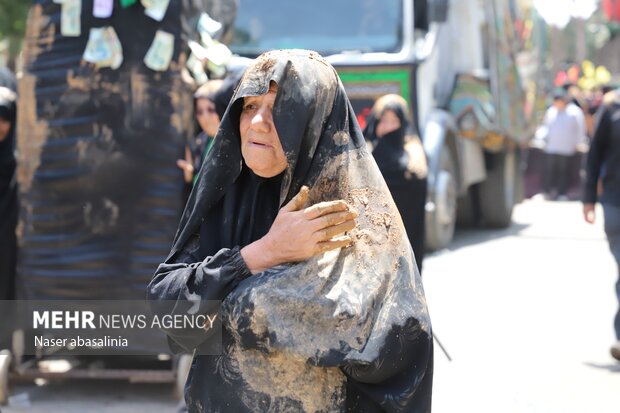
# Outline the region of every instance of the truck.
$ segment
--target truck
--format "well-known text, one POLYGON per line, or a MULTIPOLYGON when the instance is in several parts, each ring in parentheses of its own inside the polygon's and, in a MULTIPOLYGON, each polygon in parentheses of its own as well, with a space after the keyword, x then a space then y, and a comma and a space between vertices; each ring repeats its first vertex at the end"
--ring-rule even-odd
POLYGON ((510 225, 513 207, 521 195, 520 150, 531 137, 532 102, 536 92, 534 82, 538 59, 532 40, 532 20, 523 18, 522 1, 519 5, 513 0, 329 0, 316 0, 309 2, 239 0, 236 19, 229 40, 229 46, 236 55, 251 59, 271 49, 298 48, 317 50, 336 68, 362 127, 375 99, 390 92, 404 96, 411 108, 417 132, 421 137, 429 166, 425 245, 430 251, 446 247, 452 239, 457 221, 464 224, 480 223, 490 227, 505 227, 510 225))

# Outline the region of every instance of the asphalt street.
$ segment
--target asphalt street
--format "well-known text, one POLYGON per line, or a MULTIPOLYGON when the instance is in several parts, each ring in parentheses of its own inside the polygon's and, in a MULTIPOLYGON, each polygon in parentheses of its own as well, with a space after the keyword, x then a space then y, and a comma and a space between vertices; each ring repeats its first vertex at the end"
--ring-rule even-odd
POLYGON ((611 358, 608 350, 614 339, 612 321, 617 306, 614 289, 617 271, 605 241, 602 223, 602 211, 598 209, 596 225, 588 225, 582 219, 580 202, 565 202, 526 201, 515 210, 513 226, 505 230, 461 230, 450 249, 435 254, 425 261, 424 282, 435 332, 453 360, 449 362, 436 346, 433 413, 473 412, 510 413, 514 412, 575 413, 620 413, 620 365, 611 358))

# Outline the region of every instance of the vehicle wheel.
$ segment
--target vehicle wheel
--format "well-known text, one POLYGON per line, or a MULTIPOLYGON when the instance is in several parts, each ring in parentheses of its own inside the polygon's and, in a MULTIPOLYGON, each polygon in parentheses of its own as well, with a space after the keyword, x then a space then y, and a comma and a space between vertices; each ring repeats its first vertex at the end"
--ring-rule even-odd
POLYGON ((480 192, 479 190, 481 217, 485 226, 493 228, 504 228, 509 226, 511 222, 512 213, 515 202, 517 179, 518 157, 515 150, 510 150, 504 153, 494 154, 489 155, 488 164, 487 179, 480 184, 480 192))
POLYGON ((180 400, 184 398, 184 391, 185 385, 191 366, 193 358, 192 354, 181 354, 177 361, 176 370, 176 378, 174 391, 174 395, 177 400, 180 400))
POLYGON ((456 169, 453 159, 448 148, 444 147, 441 154, 440 163, 440 168, 435 179, 435 187, 431 189, 431 199, 428 200, 426 206, 426 248, 431 251, 440 249, 448 245, 453 238, 456 219, 457 194, 456 169))
POLYGON ((7 403, 9 395, 8 384, 9 380, 9 368, 12 358, 10 350, 2 350, 0 353, 0 405, 4 405, 7 403))

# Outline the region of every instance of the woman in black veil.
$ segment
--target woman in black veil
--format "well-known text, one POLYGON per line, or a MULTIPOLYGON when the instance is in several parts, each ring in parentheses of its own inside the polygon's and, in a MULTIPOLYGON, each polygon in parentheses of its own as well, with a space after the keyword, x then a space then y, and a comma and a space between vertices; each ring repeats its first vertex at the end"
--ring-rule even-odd
POLYGON ((148 288, 149 300, 175 302, 171 311, 176 314, 212 313, 209 300, 221 300, 222 354, 215 356, 201 355, 216 337, 203 329, 166 329, 172 347, 196 352, 185 390, 189 412, 430 412, 433 357, 431 327, 419 274, 400 216, 372 157, 367 151, 359 126, 335 70, 315 52, 291 50, 264 53, 247 69, 222 120, 213 148, 205 161, 187 205, 169 257, 158 268, 148 288))
POLYGON ((427 192, 427 177, 428 171, 425 153, 419 138, 413 131, 407 102, 400 95, 389 94, 377 99, 367 120, 367 125, 363 134, 373 147, 372 154, 385 180, 404 223, 407 234, 412 245, 418 267, 421 273, 424 255, 425 225, 425 208, 427 192))

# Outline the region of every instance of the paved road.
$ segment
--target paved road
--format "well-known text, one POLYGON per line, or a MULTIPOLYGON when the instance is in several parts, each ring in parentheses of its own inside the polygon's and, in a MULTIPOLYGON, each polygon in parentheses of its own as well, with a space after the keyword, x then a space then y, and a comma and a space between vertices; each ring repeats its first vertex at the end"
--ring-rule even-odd
POLYGON ((161 384, 131 384, 121 381, 108 381, 86 380, 82 381, 69 380, 65 381, 52 381, 43 385, 39 386, 33 384, 16 386, 12 394, 12 404, 8 407, 0 407, 1 413, 131 413, 174 413, 177 402, 172 397, 171 385, 161 384))
MULTIPOLYGON (((513 227, 505 230, 490 231, 474 230, 460 232, 450 249, 429 256, 425 262, 424 280, 435 331, 454 360, 449 363, 436 346, 436 361, 434 413, 531 413, 620 413, 620 366, 609 357, 608 348, 613 338, 611 322, 616 306, 613 290, 616 270, 604 239, 601 222, 592 227, 582 222, 579 203, 554 203, 539 201, 528 201, 516 208, 513 227)), ((173 412, 176 403, 171 396, 171 386, 92 381, 64 381, 40 385, 19 385, 12 393, 29 399, 22 407, 1 408, 2 412, 63 413, 173 412)))
POLYGON ((425 263, 424 281, 435 332, 453 357, 451 364, 437 349, 434 395, 434 413, 462 412, 483 413, 539 412, 550 413, 620 413, 620 366, 607 353, 613 338, 612 319, 616 306, 614 287, 616 268, 606 245, 601 221, 593 227, 582 222, 580 204, 575 202, 555 203, 540 201, 527 201, 516 209, 512 228, 499 231, 462 231, 451 248, 430 257, 425 263))

